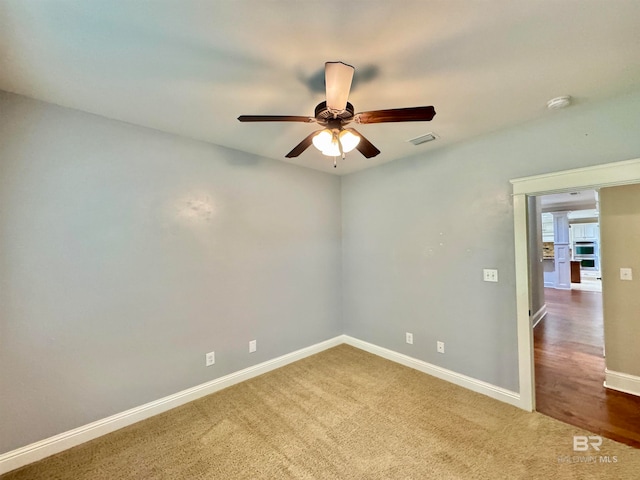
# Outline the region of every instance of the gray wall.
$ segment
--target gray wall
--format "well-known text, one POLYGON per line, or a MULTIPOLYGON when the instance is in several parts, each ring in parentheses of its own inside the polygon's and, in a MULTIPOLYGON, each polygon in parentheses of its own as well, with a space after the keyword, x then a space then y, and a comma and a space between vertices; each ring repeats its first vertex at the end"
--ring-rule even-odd
POLYGON ((548 172, 640 157, 640 91, 598 104, 579 104, 563 111, 545 112, 544 119, 448 148, 420 153, 415 156, 344 177, 342 184, 343 210, 343 320, 346 333, 370 342, 514 391, 518 390, 513 231, 513 212, 509 179, 548 172), (482 268, 499 268, 498 284, 482 281, 482 268), (436 354, 436 340, 445 341, 446 354, 436 354), (405 344, 404 335, 408 331, 414 333, 414 345, 405 344))
POLYGON ((543 120, 445 149, 433 151, 341 178, 5 94, 0 92, 0 423, 0 453, 170 394, 341 333, 345 333, 488 382, 517 391, 517 373, 513 228, 509 178, 640 157, 640 92, 595 105, 578 105, 565 111, 549 112, 543 120), (499 268, 499 284, 481 282, 481 269, 499 268), (217 365, 204 368, 204 352, 216 350, 217 365), (446 355, 435 354, 435 340, 446 341, 446 355), (247 342, 258 338, 258 352, 249 356, 247 342), (414 332, 414 346, 404 344, 404 331, 414 332))
POLYGON ((600 189, 600 224, 604 330, 605 336, 606 368, 613 371, 640 377, 640 323, 637 316, 640 311, 640 290, 637 286, 640 282, 640 184, 605 188, 600 189), (632 268, 632 281, 620 279, 620 268, 632 268))
POLYGON ((0 453, 125 410, 341 334, 340 275, 340 178, 330 175, 26 99, 0 91, 0 453), (204 367, 205 352, 216 350, 216 365, 204 367), (248 355, 248 341, 258 339, 258 352, 248 355))

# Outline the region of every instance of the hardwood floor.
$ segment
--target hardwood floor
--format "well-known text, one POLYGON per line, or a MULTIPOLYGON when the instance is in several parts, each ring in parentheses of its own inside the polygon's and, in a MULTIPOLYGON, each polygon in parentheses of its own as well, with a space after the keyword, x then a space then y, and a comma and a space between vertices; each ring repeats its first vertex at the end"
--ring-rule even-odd
POLYGON ((573 425, 581 427, 603 436, 635 447, 640 449, 640 397, 607 389, 603 386, 605 363, 603 355, 602 293, 598 292, 572 290, 568 291, 545 288, 545 299, 548 313, 534 330, 536 401, 536 411, 573 425))

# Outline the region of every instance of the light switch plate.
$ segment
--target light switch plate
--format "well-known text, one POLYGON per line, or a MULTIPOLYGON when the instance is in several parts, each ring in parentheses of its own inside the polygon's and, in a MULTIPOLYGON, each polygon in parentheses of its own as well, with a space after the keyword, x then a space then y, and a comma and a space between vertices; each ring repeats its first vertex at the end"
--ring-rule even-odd
POLYGON ((498 282, 498 270, 496 269, 483 269, 483 280, 487 282, 498 282))
POLYGON ((632 279, 632 269, 630 268, 620 268, 620 279, 622 280, 626 280, 631 281, 632 279))

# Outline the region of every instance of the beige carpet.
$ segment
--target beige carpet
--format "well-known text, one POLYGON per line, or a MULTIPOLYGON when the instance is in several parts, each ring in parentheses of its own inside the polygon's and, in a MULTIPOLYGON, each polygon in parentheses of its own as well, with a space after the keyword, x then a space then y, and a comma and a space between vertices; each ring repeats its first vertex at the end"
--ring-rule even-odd
POLYGON ((418 479, 640 479, 640 451, 604 438, 600 451, 573 452, 573 435, 585 435, 584 431, 536 413, 528 413, 346 345, 342 345, 118 431, 0 477, 4 480, 71 479, 75 480, 120 479, 418 479), (612 463, 601 463, 608 458, 612 463))

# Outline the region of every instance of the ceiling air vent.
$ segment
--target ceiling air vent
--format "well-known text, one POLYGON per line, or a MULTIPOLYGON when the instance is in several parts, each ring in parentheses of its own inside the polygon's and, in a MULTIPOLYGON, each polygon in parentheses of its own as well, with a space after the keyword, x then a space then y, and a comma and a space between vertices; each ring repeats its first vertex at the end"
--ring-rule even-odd
POLYGON ((435 140, 438 138, 434 133, 429 133, 422 135, 409 140, 407 141, 409 142, 416 146, 421 144, 435 140))

